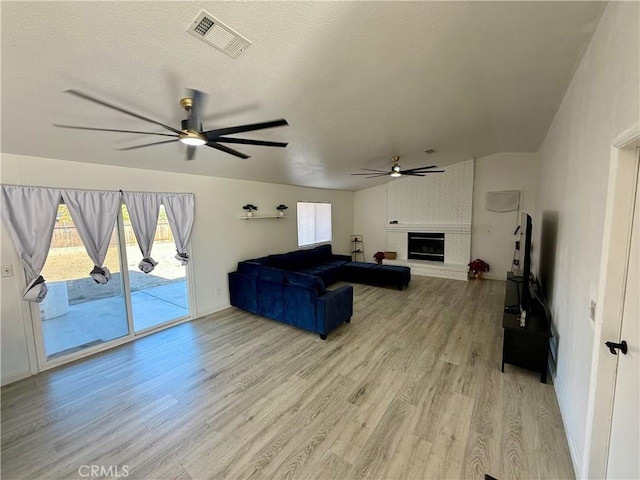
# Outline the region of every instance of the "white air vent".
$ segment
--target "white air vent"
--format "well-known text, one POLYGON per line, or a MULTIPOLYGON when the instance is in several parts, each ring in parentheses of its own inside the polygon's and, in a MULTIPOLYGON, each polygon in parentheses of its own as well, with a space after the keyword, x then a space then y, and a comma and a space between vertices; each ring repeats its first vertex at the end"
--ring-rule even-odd
POLYGON ((200 39, 231 57, 236 58, 251 45, 251 42, 233 30, 205 11, 201 11, 187 30, 190 34, 200 39))

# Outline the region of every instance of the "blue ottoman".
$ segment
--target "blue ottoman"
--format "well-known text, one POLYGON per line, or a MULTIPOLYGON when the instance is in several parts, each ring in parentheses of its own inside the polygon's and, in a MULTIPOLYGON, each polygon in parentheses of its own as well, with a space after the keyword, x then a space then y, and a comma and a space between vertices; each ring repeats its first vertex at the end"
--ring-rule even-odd
POLYGON ((375 281, 377 285, 384 286, 389 285, 394 286, 401 290, 407 287, 411 280, 410 268, 405 266, 385 265, 376 265, 373 272, 373 281, 375 281))
POLYGON ((341 279, 349 282, 360 283, 378 286, 393 286, 401 290, 408 286, 411 279, 410 268, 402 266, 382 265, 378 265, 373 263, 359 262, 350 262, 342 266, 341 271, 341 279))

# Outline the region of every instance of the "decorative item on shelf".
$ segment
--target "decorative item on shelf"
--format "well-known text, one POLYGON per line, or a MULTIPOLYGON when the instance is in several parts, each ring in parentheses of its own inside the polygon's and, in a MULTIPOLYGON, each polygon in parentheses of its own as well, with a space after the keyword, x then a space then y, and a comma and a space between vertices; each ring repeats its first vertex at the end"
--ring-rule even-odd
POLYGON ((490 271, 490 267, 488 263, 480 259, 476 259, 468 264, 470 277, 475 279, 482 278, 482 273, 490 271))
POLYGON ((284 210, 288 209, 287 205, 281 204, 276 207, 277 211, 278 209, 279 215, 280 216, 284 216, 284 210))
POLYGON ((377 251, 373 256, 374 259, 376 260, 377 264, 381 265, 382 263, 382 261, 385 257, 385 253, 381 251, 377 251))
POLYGON ((395 251, 385 251, 384 254, 384 258, 387 259, 393 260, 397 258, 397 252, 395 251))
POLYGON ((258 207, 251 204, 248 204, 242 207, 247 213, 246 214, 247 217, 252 217, 253 215, 253 210, 258 210, 258 207))

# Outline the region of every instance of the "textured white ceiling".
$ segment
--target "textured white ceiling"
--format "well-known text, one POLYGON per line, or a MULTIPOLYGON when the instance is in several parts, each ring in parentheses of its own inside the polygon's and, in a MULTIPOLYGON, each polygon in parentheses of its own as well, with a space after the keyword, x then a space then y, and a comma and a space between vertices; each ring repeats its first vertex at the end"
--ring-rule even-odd
POLYGON ((602 2, 71 2, 20 2, 0 2, 2 34, 2 152, 313 187, 355 190, 388 181, 389 177, 371 180, 349 175, 362 167, 389 169, 391 155, 400 155, 403 169, 434 163, 441 166, 501 151, 537 151, 603 9, 602 2), (193 162, 184 161, 184 145, 171 143, 127 152, 114 149, 158 140, 154 136, 65 130, 54 127, 54 123, 162 132, 157 127, 63 93, 67 89, 77 89, 178 128, 185 115, 178 103, 187 87, 208 92, 204 126, 206 130, 286 117, 291 126, 237 135, 241 137, 290 142, 287 149, 229 145, 252 156, 245 161, 203 146, 193 162), (235 61, 187 33, 186 28, 203 8, 254 43, 235 61), (429 146, 438 149, 435 155, 423 154, 429 146))

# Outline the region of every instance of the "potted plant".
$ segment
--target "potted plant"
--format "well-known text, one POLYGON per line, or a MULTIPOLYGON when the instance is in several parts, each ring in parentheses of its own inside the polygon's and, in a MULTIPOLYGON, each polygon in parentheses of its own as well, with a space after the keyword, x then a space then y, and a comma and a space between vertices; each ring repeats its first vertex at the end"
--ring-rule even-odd
POLYGON ((385 253, 381 251, 377 251, 373 256, 373 257, 379 265, 382 264, 382 261, 385 257, 385 253))
POLYGON ((246 216, 248 217, 252 217, 253 215, 253 210, 258 210, 258 207, 251 204, 248 204, 242 207, 246 212, 247 210, 246 216))
POLYGON ((284 210, 288 209, 287 205, 281 204, 276 207, 277 211, 278 209, 279 215, 280 216, 284 216, 284 210))
POLYGON ((469 272, 472 278, 482 278, 482 273, 490 271, 490 267, 488 263, 487 263, 481 259, 476 259, 468 264, 469 268, 469 272))

